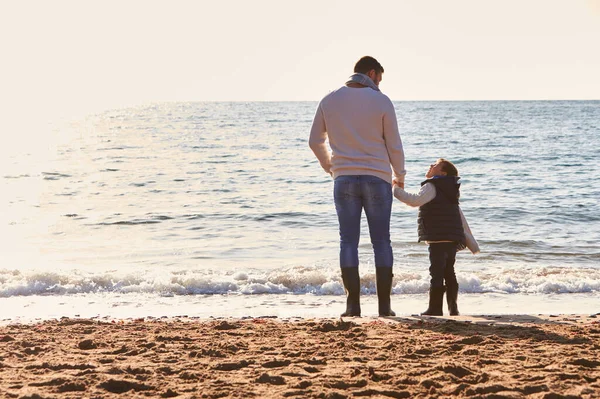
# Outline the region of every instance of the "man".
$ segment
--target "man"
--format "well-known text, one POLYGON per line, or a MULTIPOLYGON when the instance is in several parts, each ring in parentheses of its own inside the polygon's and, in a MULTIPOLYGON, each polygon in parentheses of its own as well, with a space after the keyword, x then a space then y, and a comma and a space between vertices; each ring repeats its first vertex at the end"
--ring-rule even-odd
POLYGON ((347 295, 347 309, 341 316, 360 316, 360 285, 358 251, 361 215, 364 208, 368 223, 375 260, 379 316, 394 316, 390 303, 392 280, 393 255, 390 238, 390 223, 392 200, 392 180, 400 187, 404 187, 404 154, 393 104, 387 96, 380 92, 379 87, 384 69, 374 57, 364 56, 356 63, 353 74, 344 86, 330 93, 321 100, 317 109, 310 134, 309 144, 324 170, 334 178, 334 200, 339 223, 340 241, 340 263, 342 279, 347 295), (331 154, 325 143, 328 138, 331 154))

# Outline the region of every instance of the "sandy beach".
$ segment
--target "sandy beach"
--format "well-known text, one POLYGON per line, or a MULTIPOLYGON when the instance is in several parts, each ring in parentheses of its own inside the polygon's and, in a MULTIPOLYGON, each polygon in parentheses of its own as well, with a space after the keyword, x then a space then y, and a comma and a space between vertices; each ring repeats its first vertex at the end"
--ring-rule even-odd
POLYGON ((515 316, 490 316, 371 318, 329 319, 282 319, 262 318, 199 320, 190 318, 118 320, 64 319, 33 324, 13 324, 0 327, 0 397, 5 398, 223 398, 404 398, 600 398, 600 315, 564 315, 548 316, 520 315, 515 316))

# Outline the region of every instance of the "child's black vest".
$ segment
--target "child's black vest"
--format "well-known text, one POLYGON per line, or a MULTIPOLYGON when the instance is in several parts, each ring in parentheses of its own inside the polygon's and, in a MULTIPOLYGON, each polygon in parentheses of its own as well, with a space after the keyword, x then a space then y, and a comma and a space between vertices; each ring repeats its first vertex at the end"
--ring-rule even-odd
POLYGON ((466 242, 459 207, 459 194, 460 183, 458 183, 459 177, 451 176, 441 176, 424 181, 420 184, 432 183, 436 189, 436 197, 432 200, 419 208, 418 221, 418 229, 419 241, 454 241, 458 243, 458 247, 462 249, 466 242))

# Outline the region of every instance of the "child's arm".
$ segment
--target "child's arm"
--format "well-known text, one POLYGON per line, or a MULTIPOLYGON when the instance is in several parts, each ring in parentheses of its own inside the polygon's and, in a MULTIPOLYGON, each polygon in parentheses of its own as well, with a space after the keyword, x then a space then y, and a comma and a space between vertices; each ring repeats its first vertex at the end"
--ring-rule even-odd
POLYGON ((478 243, 472 234, 472 233, 465 217, 462 211, 459 206, 459 210, 465 235, 467 248, 474 254, 479 254, 480 250, 478 243))
POLYGON ((402 202, 410 206, 415 207, 419 207, 425 204, 434 199, 436 195, 436 191, 435 186, 431 183, 427 183, 422 186, 417 194, 412 194, 407 192, 403 189, 395 185, 393 190, 394 196, 402 202))

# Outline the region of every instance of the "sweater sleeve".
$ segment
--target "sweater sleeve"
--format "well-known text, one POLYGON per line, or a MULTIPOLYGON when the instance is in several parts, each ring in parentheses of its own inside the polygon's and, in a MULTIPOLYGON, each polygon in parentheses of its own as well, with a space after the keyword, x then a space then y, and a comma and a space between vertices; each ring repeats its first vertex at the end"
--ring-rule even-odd
POLYGON ((322 167, 326 172, 331 174, 331 155, 325 143, 327 137, 327 133, 325 120, 321 106, 321 104, 319 104, 315 115, 310 133, 309 141, 309 145, 315 155, 319 161, 322 167))
POLYGON ((402 182, 404 182, 406 172, 405 167, 405 160, 402 142, 400 136, 394 107, 391 100, 387 99, 388 103, 389 103, 383 117, 383 133, 390 162, 395 180, 402 182))
POLYGON ((409 193, 399 187, 394 187, 394 196, 402 202, 410 206, 415 207, 419 207, 429 202, 435 198, 436 194, 436 190, 435 186, 431 183, 427 183, 420 187, 419 192, 415 194, 409 193))
POLYGON ((459 208, 461 219, 466 240, 466 245, 469 250, 474 254, 480 253, 480 249, 478 243, 472 234, 471 230, 463 213, 461 208, 459 208))

